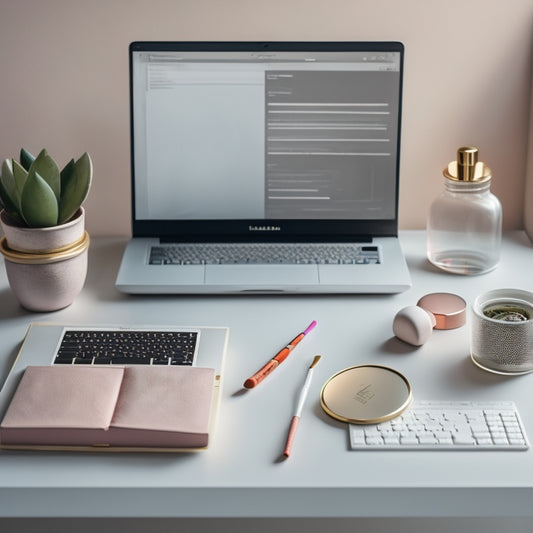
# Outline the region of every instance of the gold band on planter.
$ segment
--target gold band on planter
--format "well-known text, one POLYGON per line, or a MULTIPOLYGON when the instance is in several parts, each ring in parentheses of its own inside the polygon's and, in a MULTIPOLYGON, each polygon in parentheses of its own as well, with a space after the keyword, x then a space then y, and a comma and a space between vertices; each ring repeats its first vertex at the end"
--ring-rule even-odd
POLYGON ((89 246, 90 240, 88 232, 84 230, 84 235, 77 241, 68 246, 44 252, 22 252, 13 250, 8 247, 6 237, 0 238, 0 251, 6 259, 14 263, 23 264, 45 264, 57 262, 72 258, 84 252, 89 246))

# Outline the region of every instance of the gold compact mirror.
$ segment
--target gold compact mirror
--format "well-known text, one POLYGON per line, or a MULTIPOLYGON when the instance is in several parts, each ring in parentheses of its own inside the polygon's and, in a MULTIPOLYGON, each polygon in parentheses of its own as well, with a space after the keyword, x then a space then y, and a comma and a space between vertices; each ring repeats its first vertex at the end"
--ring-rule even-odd
POLYGON ((357 424, 374 424, 391 419, 401 414, 410 404, 412 400, 411 387, 406 378, 398 372, 390 368, 377 365, 361 365, 348 368, 337 373, 326 382, 321 391, 321 406, 327 414, 340 421, 357 424))

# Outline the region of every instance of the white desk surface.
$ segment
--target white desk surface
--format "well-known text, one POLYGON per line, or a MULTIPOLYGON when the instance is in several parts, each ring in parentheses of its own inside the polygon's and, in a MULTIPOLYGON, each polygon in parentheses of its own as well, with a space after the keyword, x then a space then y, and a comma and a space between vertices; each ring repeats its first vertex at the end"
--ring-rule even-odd
POLYGON ((31 313, 21 309, 10 291, 3 266, 0 272, 0 379, 3 383, 30 322, 49 322, 71 324, 160 324, 230 326, 223 397, 216 431, 209 451, 180 455, 80 454, 5 451, 0 453, 0 517, 355 517, 452 517, 492 517, 533 516, 533 448, 526 452, 471 452, 401 451, 355 452, 348 449, 347 426, 328 417, 319 406, 319 392, 324 382, 337 371, 356 364, 373 363, 390 366, 402 372, 410 381, 415 399, 513 400, 517 404, 529 436, 533 441, 533 375, 507 378, 490 374, 475 367, 469 359, 470 324, 454 331, 436 331, 423 347, 412 348, 392 336, 391 324, 395 312, 429 292, 455 292, 471 304, 477 295, 490 289, 512 287, 533 291, 533 248, 523 232, 506 233, 500 266, 493 272, 479 277, 461 277, 438 272, 425 261, 425 232, 401 232, 401 236, 414 287, 402 294, 389 296, 246 296, 224 297, 128 296, 115 291, 114 282, 125 241, 120 239, 93 239, 90 251, 89 271, 85 289, 68 309, 53 313, 31 313), (282 365, 257 388, 243 393, 242 382, 315 318, 319 324, 282 365), (289 422, 308 366, 315 354, 321 354, 292 454, 288 460, 280 460, 289 422))

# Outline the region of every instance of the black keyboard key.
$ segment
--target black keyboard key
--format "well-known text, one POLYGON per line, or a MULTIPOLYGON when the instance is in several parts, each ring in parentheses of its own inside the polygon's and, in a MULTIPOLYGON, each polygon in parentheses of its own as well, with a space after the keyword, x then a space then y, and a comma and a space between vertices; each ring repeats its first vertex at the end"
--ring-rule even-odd
MULTIPOLYGON (((143 364, 148 365, 152 362, 150 358, 142 357, 112 357, 111 360, 111 364, 118 365, 122 365, 143 364)), ((96 365, 96 360, 95 363, 96 365)))
POLYGON ((88 365, 92 364, 93 360, 93 358, 85 358, 77 357, 72 361, 77 365, 88 365))
POLYGON ((106 357, 95 357, 93 360, 93 364, 96 365, 107 365, 113 362, 114 358, 106 357))

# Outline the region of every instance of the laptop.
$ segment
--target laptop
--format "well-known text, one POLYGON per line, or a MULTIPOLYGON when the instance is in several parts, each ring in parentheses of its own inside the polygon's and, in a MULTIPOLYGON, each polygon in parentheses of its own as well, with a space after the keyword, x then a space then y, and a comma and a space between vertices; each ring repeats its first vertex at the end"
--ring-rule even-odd
POLYGON ((70 367, 132 366, 138 368, 159 368, 192 367, 213 369, 216 377, 214 382, 210 418, 210 433, 215 429, 223 382, 225 356, 229 337, 229 329, 224 327, 180 327, 107 325, 103 326, 69 325, 49 323, 32 323, 29 327, 16 359, 4 384, 0 388, 0 421, 2 420, 17 387, 27 367, 55 366, 70 367))
POLYGON ((397 237, 403 44, 395 42, 136 42, 130 45, 132 205, 132 239, 126 246, 116 281, 117 289, 129 293, 217 294, 222 293, 398 293, 411 287, 409 272, 397 237))

